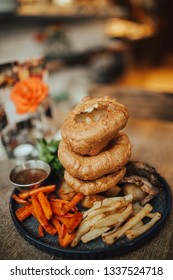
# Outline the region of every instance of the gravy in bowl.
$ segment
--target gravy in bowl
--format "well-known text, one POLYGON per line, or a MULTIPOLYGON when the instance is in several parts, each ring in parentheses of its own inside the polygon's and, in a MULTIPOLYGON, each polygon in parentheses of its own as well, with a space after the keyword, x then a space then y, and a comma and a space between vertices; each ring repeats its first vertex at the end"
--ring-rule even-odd
POLYGON ((47 177, 47 172, 45 170, 38 168, 32 168, 24 170, 23 170, 13 175, 11 179, 13 179, 11 180, 17 184, 21 185, 28 184, 32 184, 36 182, 38 182, 42 180, 47 177))

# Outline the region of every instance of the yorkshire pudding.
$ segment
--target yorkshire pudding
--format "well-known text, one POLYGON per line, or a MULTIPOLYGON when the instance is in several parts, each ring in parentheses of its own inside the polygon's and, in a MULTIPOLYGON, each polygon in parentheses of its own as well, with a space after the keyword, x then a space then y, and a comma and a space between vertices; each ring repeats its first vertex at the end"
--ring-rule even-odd
POLYGON ((73 151, 79 154, 84 155, 96 155, 107 145, 110 140, 114 138, 118 131, 125 127, 128 119, 128 111, 126 107, 115 100, 108 97, 103 98, 85 99, 82 104, 77 105, 73 111, 69 115, 64 122, 62 126, 61 131, 62 137, 65 143, 69 145, 73 151))
POLYGON ((122 169, 117 171, 117 172, 103 176, 100 178, 95 180, 89 181, 85 181, 78 178, 75 178, 68 173, 65 169, 64 178, 67 184, 77 192, 82 193, 85 195, 95 194, 98 193, 103 192, 113 187, 124 177, 126 170, 126 168, 122 168, 122 169))
POLYGON ((83 156, 76 153, 72 151, 66 143, 62 139, 59 146, 58 155, 60 161, 64 167, 70 174, 71 176, 79 178, 83 180, 94 180, 99 178, 107 174, 111 173, 116 172, 124 166, 128 161, 131 155, 131 145, 128 136, 124 133, 118 133, 117 137, 110 142, 105 150, 94 156, 83 156))

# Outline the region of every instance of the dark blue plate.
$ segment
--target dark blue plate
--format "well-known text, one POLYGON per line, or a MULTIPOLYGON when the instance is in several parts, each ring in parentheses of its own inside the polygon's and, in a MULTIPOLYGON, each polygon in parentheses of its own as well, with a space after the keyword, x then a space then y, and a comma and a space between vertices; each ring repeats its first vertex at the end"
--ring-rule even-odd
MULTIPOLYGON (((169 215, 171 209, 172 203, 172 197, 170 189, 167 183, 164 178, 159 175, 157 175, 160 183, 163 187, 159 193, 151 202, 153 208, 153 212, 156 211, 160 212, 162 215, 161 219, 149 230, 140 236, 131 241, 124 237, 116 241, 116 243, 110 246, 104 244, 101 238, 98 238, 86 244, 80 243, 74 248, 63 248, 59 246, 57 240, 57 236, 50 236, 47 232, 43 238, 38 237, 37 228, 38 228, 38 224, 36 220, 33 216, 28 218, 23 222, 18 221, 15 215, 15 211, 19 206, 11 197, 9 207, 10 205, 10 212, 15 226, 23 238, 32 245, 39 249, 43 251, 61 258, 72 259, 103 259, 112 258, 129 252, 144 245, 148 241, 155 236, 162 227, 169 215)), ((17 194, 17 189, 12 192, 17 194)))

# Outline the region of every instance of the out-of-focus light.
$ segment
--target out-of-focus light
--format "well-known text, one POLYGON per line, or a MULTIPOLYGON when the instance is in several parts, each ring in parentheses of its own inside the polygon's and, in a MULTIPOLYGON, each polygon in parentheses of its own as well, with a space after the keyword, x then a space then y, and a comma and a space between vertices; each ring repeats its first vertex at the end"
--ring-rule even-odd
POLYGON ((54 0, 54 4, 61 7, 67 7, 72 5, 73 1, 74 0, 54 0))
POLYGON ((154 34, 155 30, 154 26, 151 24, 149 24, 137 23, 122 19, 111 19, 107 21, 105 28, 106 35, 110 37, 119 38, 126 38, 132 40, 136 40, 152 36, 154 34))

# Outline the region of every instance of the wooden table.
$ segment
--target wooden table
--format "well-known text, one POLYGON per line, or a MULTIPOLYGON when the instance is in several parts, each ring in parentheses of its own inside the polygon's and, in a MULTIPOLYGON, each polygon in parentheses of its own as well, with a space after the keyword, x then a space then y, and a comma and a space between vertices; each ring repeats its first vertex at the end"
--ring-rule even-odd
MULTIPOLYGON (((148 119, 134 118, 130 117, 125 130, 128 134, 132 144, 133 144, 132 155, 132 160, 137 160, 144 161, 155 167, 158 172, 164 177, 170 186, 172 193, 173 191, 173 122, 171 121, 148 119)), ((12 190, 12 188, 8 180, 9 171, 15 163, 13 162, 6 161, 0 163, 0 240, 0 259, 36 259, 40 260, 59 259, 56 256, 50 255, 39 250, 27 243, 20 235, 13 224, 9 211, 9 201, 12 190)), ((173 259, 173 210, 171 210, 170 216, 159 233, 150 241, 142 247, 134 251, 120 257, 116 257, 115 259, 128 260, 135 260, 149 259, 153 260, 158 259, 173 259)))

